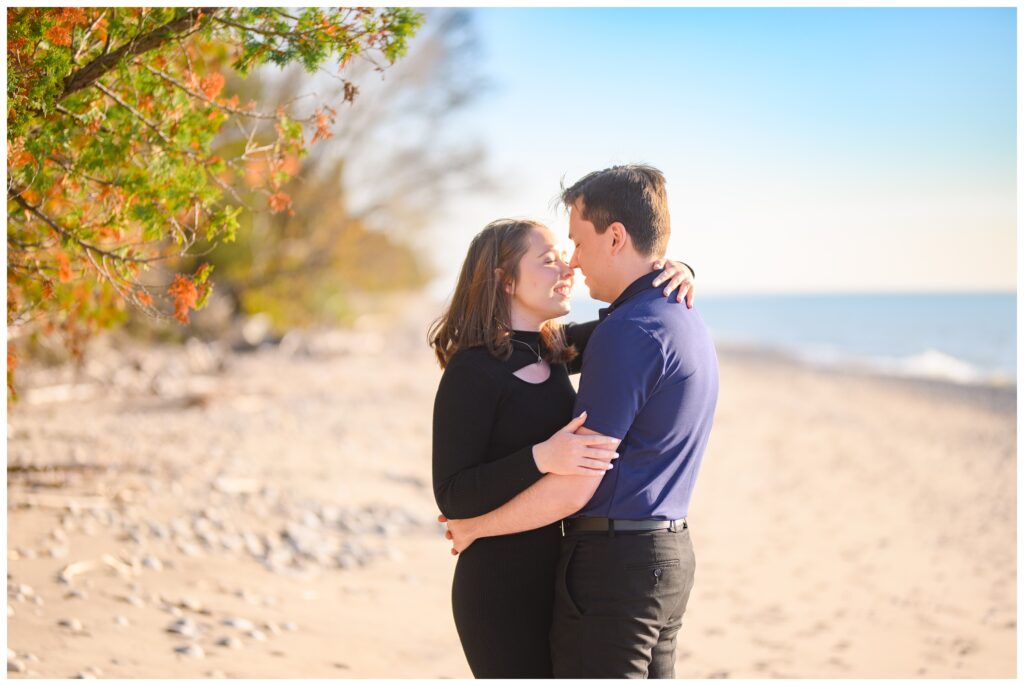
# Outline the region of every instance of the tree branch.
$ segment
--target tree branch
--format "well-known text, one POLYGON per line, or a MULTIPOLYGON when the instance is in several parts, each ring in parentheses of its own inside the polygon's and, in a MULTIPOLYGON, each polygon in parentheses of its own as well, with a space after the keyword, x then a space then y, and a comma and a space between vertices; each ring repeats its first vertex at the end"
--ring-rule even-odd
POLYGON ((85 250, 117 260, 125 262, 146 263, 167 259, 163 255, 151 258, 136 258, 118 255, 101 249, 82 240, 66 229, 58 224, 51 218, 42 212, 36 207, 31 205, 18 194, 8 192, 8 197, 42 221, 59 234, 74 242, 85 250))
POLYGON ((224 8, 190 8, 182 15, 145 34, 140 35, 114 51, 103 53, 81 69, 69 75, 64 82, 64 89, 57 101, 62 101, 74 93, 93 84, 121 61, 149 51, 162 45, 193 25, 202 13, 212 17, 224 8))

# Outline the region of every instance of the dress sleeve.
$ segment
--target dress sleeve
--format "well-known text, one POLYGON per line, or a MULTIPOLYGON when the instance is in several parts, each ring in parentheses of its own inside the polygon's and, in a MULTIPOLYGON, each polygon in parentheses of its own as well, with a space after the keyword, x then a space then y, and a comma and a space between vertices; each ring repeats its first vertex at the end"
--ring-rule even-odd
POLYGON ((543 476, 536 466, 530 445, 495 461, 485 461, 499 406, 500 386, 487 371, 473 364, 453 359, 442 376, 435 400, 433 422, 433 446, 432 465, 435 500, 442 514, 451 519, 461 519, 479 516, 499 507, 543 476))
POLYGON ((567 369, 569 374, 579 374, 582 368, 583 354, 592 333, 599 323, 599 319, 583 323, 569 323, 564 328, 565 337, 568 345, 574 345, 578 352, 577 357, 567 363, 567 369))

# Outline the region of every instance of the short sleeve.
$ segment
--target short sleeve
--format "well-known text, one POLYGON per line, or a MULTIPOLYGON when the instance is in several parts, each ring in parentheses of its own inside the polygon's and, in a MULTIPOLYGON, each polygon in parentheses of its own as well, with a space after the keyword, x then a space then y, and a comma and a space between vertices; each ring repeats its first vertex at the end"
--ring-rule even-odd
POLYGON ((588 412, 585 427, 594 431, 621 439, 625 436, 639 413, 653 393, 663 374, 665 361, 661 345, 648 333, 633 321, 606 318, 592 334, 583 364, 574 416, 584 411, 588 412))

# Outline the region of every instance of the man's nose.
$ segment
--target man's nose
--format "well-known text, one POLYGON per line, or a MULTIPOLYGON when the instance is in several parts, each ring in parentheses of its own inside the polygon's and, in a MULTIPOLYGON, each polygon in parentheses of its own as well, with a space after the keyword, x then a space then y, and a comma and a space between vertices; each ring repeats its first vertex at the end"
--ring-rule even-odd
POLYGON ((570 259, 569 268, 573 270, 580 268, 579 262, 577 258, 577 252, 578 251, 574 250, 570 259))

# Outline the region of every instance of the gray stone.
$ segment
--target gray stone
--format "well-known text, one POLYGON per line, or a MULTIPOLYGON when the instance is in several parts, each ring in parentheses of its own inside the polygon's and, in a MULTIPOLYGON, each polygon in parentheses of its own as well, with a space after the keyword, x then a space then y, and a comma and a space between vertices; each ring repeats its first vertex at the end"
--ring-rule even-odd
POLYGON ((233 649, 238 649, 243 647, 242 641, 236 637, 232 636, 224 636, 217 641, 217 645, 218 645, 233 649))
POLYGON ((141 563, 144 567, 157 571, 163 571, 163 564, 160 559, 152 555, 148 555, 142 558, 141 563))
POLYGON ((185 644, 174 647, 176 653, 182 654, 192 658, 201 659, 205 657, 205 653, 201 646, 194 644, 185 644))
POLYGON ((191 638, 197 638, 199 635, 199 628, 195 621, 188 617, 184 617, 177 620, 167 627, 166 632, 181 635, 191 638))
POLYGON ((227 626, 230 626, 240 631, 249 631, 255 628, 254 623, 250 620, 244 618, 237 617, 225 619, 222 623, 227 626))
POLYGON ((73 632, 79 632, 83 630, 83 626, 80 620, 74 617, 62 619, 58 622, 59 625, 68 629, 73 632))

